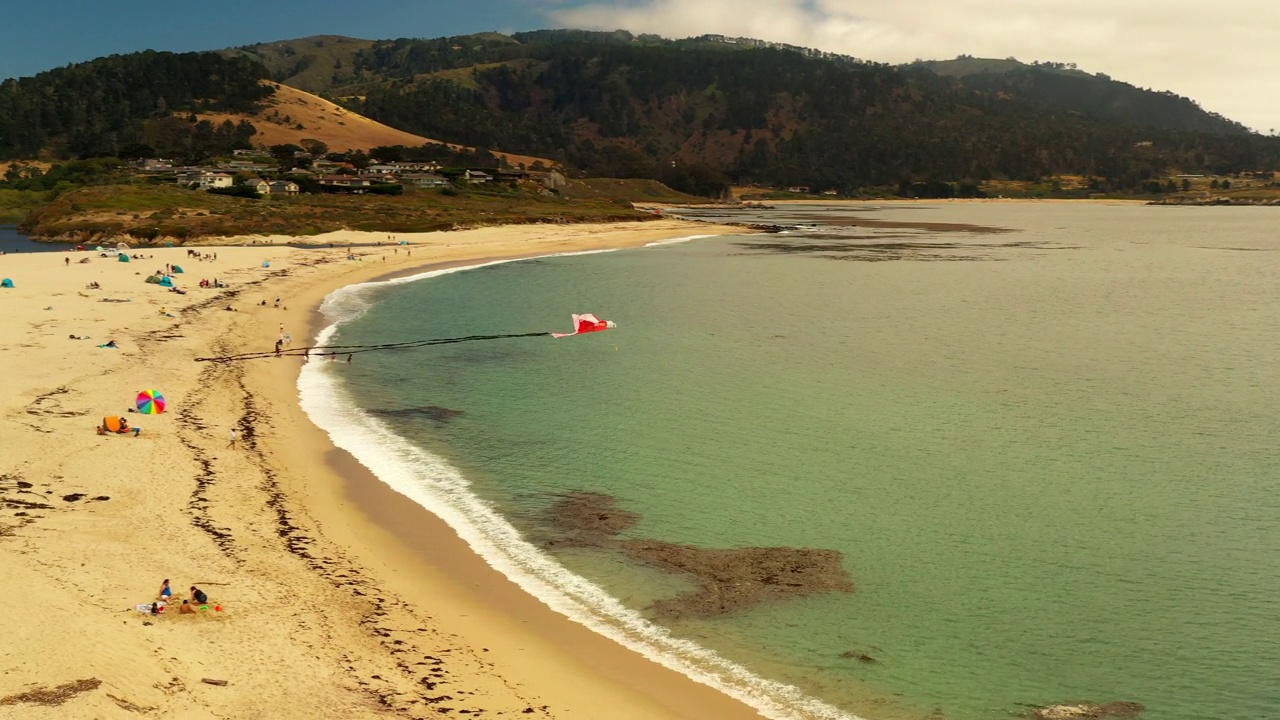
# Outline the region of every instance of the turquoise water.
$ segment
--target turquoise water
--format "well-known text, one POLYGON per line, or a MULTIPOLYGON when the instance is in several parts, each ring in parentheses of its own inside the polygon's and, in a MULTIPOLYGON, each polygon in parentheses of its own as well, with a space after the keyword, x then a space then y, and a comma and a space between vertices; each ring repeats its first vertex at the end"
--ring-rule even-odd
MULTIPOLYGON (((673 622, 670 629, 752 670, 862 717, 1004 718, 1033 705, 1072 701, 1136 701, 1152 719, 1259 718, 1280 713, 1280 462, 1277 458, 1280 242, 1267 209, 972 204, 849 209, 802 207, 763 213, 768 221, 813 223, 787 234, 725 237, 639 250, 523 261, 372 290, 366 314, 338 329, 343 344, 461 335, 567 329, 570 312, 593 312, 620 324, 613 332, 571 339, 530 338, 367 354, 326 368, 359 403, 397 433, 462 472, 472 491, 532 540, 550 533, 543 515, 559 493, 584 490, 611 495, 642 519, 624 535, 713 548, 784 546, 839 550, 857 591, 786 600, 723 617, 673 622), (993 234, 928 223, 969 224, 1008 230, 993 234), (873 656, 874 664, 839 657, 851 648, 873 656), (877 227, 851 226, 850 215, 886 222, 877 227)), ((688 580, 633 563, 608 550, 566 549, 552 555, 637 611, 688 586, 688 580)))

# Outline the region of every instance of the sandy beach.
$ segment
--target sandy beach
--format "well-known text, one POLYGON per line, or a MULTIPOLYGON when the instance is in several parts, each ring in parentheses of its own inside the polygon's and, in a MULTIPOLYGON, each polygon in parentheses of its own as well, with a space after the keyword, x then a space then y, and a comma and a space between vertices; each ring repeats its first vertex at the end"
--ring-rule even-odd
POLYGON ((376 480, 309 421, 297 402, 298 357, 235 363, 196 363, 193 358, 270 349, 283 329, 299 346, 315 335, 321 299, 337 287, 440 264, 629 246, 682 236, 742 232, 737 228, 665 220, 640 224, 497 227, 459 232, 394 236, 410 246, 385 245, 386 235, 344 232, 313 238, 318 248, 281 248, 284 238, 239 238, 222 247, 194 248, 218 259, 198 262, 183 248, 140 249, 128 264, 93 252, 0 255, 0 278, 12 278, 15 288, 0 290, 0 396, 0 555, 0 717, 190 718, 531 717, 556 718, 754 718, 751 708, 649 660, 556 614, 483 563, 445 524, 376 480), (167 577, 178 599, 196 585, 209 594, 208 609, 183 616, 174 602, 159 616, 135 608, 154 600, 167 577), (159 389, 169 404, 160 416, 128 412, 141 389, 159 389), (185 268, 176 279, 183 296, 143 280, 169 264, 185 268), (140 434, 96 434, 106 415, 124 416, 140 434), (215 277, 228 288, 199 288, 199 280, 215 277), (322 246, 366 243, 355 250, 322 246))

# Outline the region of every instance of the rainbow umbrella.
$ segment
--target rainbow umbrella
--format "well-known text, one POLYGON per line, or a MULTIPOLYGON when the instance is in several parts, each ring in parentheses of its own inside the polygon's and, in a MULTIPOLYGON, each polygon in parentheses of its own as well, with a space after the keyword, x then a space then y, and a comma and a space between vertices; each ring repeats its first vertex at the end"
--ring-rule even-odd
POLYGON ((138 393, 136 401, 136 405, 139 412, 145 414, 159 414, 165 411, 166 403, 164 396, 158 390, 145 390, 138 393))

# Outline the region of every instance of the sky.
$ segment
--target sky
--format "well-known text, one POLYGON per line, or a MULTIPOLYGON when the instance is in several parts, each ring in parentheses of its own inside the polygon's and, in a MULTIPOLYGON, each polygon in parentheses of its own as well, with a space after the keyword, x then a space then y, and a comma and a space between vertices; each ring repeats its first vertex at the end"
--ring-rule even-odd
POLYGON ((1020 0, 470 0, 221 0, 160 3, 155 0, 59 0, 55 2, 6 1, 0 11, 0 78, 20 76, 105 55, 149 49, 181 51, 213 49, 321 34, 335 34, 374 39, 442 36, 494 30, 504 32, 551 27, 630 30, 678 38, 709 33, 760 38, 838 52, 873 61, 896 63, 961 55, 1075 63, 1084 71, 1103 73, 1132 84, 1191 97, 1205 107, 1265 133, 1280 129, 1280 3, 1275 0, 1020 0))

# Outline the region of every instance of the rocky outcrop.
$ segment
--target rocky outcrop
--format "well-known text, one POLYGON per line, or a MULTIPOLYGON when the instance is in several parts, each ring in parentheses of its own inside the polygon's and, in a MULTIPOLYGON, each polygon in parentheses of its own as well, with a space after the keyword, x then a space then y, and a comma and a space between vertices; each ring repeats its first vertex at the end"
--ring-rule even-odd
POLYGON ((667 572, 686 576, 694 585, 693 590, 654 602, 651 610, 665 618, 722 616, 766 603, 828 592, 853 592, 854 585, 843 565, 843 555, 835 550, 785 547, 705 548, 656 540, 619 538, 620 534, 634 527, 640 520, 640 514, 618 508, 613 497, 597 493, 577 492, 561 496, 546 512, 546 518, 559 534, 543 543, 550 547, 588 547, 617 550, 630 559, 667 572))

